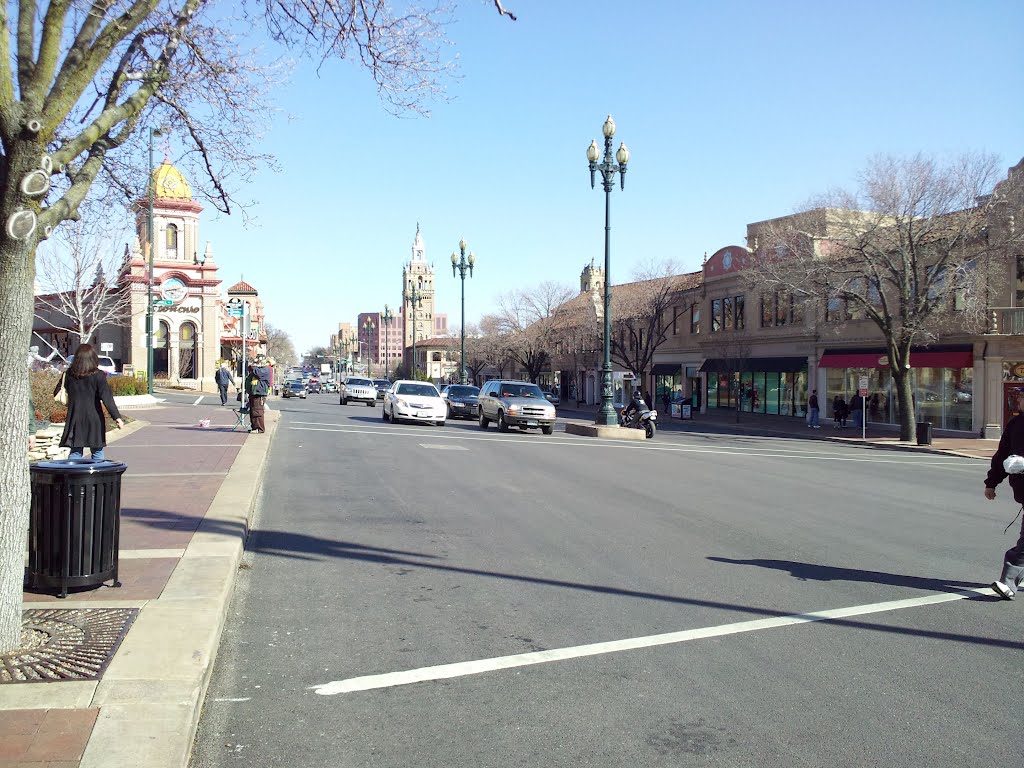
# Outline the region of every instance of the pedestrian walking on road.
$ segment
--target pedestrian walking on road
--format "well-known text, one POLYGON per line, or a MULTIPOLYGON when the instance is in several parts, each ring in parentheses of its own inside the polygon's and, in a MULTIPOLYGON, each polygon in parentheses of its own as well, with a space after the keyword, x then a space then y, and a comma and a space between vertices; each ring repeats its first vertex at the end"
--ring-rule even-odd
POLYGON ((103 405, 120 430, 124 423, 112 395, 105 373, 99 370, 98 355, 91 344, 81 344, 75 351, 71 365, 62 376, 54 390, 55 397, 63 382, 68 396, 66 421, 60 445, 71 449, 69 459, 80 459, 84 457, 84 449, 88 446, 92 460, 103 460, 106 441, 106 424, 103 412, 103 405))
POLYGON ((809 428, 820 429, 819 420, 819 413, 820 415, 819 403, 816 389, 811 392, 808 402, 808 419, 807 423, 809 428))
POLYGON ((222 362, 220 367, 215 374, 215 381, 218 387, 221 401, 223 406, 227 404, 227 395, 228 385, 237 386, 228 366, 228 362, 222 362))
MULTIPOLYGON (((997 449, 992 458, 990 468, 985 480, 984 497, 993 501, 996 497, 995 489, 1003 479, 1008 477, 1014 500, 1024 508, 1024 416, 1016 415, 1008 422, 1004 430, 997 449)), ((991 585, 994 592, 1003 599, 1012 600, 1024 581, 1024 520, 1022 523, 1021 530, 1016 544, 1005 552, 1000 577, 991 585)), ((1017 520, 1016 516, 1007 529, 1017 520)))
POLYGON ((266 398, 270 391, 271 383, 271 371, 267 364, 266 358, 259 357, 249 371, 245 384, 245 388, 248 398, 251 432, 265 433, 265 424, 264 419, 266 398))

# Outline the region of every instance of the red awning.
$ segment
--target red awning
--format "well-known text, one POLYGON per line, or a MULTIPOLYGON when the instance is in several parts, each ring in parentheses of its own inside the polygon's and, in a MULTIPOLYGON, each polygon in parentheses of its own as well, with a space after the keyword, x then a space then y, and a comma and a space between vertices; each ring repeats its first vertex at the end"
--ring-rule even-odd
MULTIPOLYGON (((912 351, 910 357, 911 368, 973 368, 973 352, 969 350, 943 351, 912 351)), ((826 351, 819 362, 819 367, 826 368, 882 368, 888 366, 888 357, 885 351, 849 353, 838 351, 826 351)))

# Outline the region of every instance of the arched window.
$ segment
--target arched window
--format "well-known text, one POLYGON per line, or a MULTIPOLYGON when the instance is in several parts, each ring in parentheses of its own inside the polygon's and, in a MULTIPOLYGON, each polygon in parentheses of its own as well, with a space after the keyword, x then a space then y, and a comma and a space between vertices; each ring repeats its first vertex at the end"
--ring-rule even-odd
POLYGON ((178 227, 174 224, 168 224, 166 230, 166 258, 173 259, 177 258, 178 244, 178 227))
POLYGON ((169 375, 169 351, 170 329, 168 322, 161 320, 157 325, 154 333, 153 378, 167 378, 169 375))
POLYGON ((178 377, 184 379, 191 379, 196 378, 196 326, 190 322, 185 322, 179 327, 178 362, 178 377))

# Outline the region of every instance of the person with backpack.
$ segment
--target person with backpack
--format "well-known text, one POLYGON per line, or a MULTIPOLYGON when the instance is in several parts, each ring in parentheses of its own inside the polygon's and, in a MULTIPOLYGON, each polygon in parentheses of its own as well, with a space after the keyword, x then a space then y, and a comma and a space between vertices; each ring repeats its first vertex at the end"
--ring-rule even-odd
POLYGON ((271 370, 267 363, 266 358, 262 356, 256 359, 255 364, 248 370, 245 385, 245 390, 248 397, 248 403, 250 419, 250 432, 265 433, 265 401, 271 389, 271 370))

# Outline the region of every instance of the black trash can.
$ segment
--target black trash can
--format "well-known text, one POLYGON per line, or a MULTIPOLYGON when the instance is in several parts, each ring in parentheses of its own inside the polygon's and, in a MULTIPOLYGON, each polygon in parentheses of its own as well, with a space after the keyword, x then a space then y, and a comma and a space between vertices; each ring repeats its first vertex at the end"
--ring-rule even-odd
POLYGON ((932 422, 917 422, 916 427, 916 436, 918 445, 932 445, 932 422))
POLYGON ((66 597, 69 587, 97 587, 109 579, 118 587, 118 570, 121 476, 127 468, 125 464, 106 460, 68 459, 37 462, 30 467, 31 497, 28 576, 32 587, 57 587, 59 597, 66 597))

